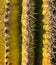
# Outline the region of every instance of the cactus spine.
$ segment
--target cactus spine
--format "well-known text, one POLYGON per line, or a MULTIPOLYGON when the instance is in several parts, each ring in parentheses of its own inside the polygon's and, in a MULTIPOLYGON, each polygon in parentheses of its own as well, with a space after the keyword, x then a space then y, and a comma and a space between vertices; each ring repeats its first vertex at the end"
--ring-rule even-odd
POLYGON ((42 13, 44 17, 43 20, 43 27, 44 31, 43 38, 43 46, 42 51, 43 49, 43 54, 42 65, 51 65, 51 60, 50 62, 51 58, 50 50, 51 42, 51 27, 50 22, 51 24, 50 16, 51 12, 50 11, 50 4, 49 6, 50 1, 48 0, 43 0, 43 6, 42 4, 43 12, 42 13))
POLYGON ((48 33, 43 35, 43 37, 44 39, 43 39, 43 46, 45 47, 43 48, 43 60, 42 63, 43 65, 56 65, 56 60, 55 59, 56 58, 56 51, 55 50, 56 49, 56 45, 55 44, 56 44, 56 30, 55 29, 56 29, 56 21, 55 21, 56 20, 56 17, 55 16, 56 16, 56 5, 55 5, 56 4, 56 1, 55 0, 46 0, 47 1, 43 0, 43 15, 44 15, 43 23, 44 23, 43 28, 45 30, 45 33, 47 32, 48 33), (45 56, 45 54, 47 55, 45 56), (48 49, 50 49, 48 50, 48 49), (47 58, 46 57, 47 56, 47 58), (46 60, 46 59, 48 59, 46 60), (48 51, 48 52, 47 51, 48 51), (48 62, 47 62, 48 61, 48 62), (48 64, 47 64, 48 63, 48 64))
POLYGON ((34 16, 33 14, 34 12, 34 5, 32 4, 34 4, 33 0, 23 0, 22 5, 22 21, 21 19, 22 23, 22 61, 21 65, 33 65, 34 63, 34 51, 33 47, 34 43, 34 35, 33 31, 34 27, 34 18, 33 20, 34 16))
POLYGON ((50 50, 51 56, 51 63, 52 65, 56 65, 56 1, 54 0, 50 0, 50 6, 51 16, 50 14, 51 25, 52 29, 51 30, 51 42, 52 40, 51 47, 51 52, 50 50))

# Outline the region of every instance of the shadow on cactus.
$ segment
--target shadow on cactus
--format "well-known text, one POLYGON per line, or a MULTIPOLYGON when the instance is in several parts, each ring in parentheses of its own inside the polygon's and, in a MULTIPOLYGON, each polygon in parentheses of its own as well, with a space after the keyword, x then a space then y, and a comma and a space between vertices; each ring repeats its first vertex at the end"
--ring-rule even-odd
POLYGON ((20 0, 11 0, 10 9, 10 27, 9 25, 10 33, 9 31, 10 39, 10 57, 11 55, 10 63, 13 65, 20 65, 21 63, 21 40, 22 42, 21 33, 21 14, 22 10, 21 12, 22 8, 21 5, 22 1, 20 0))
POLYGON ((38 20, 35 20, 36 27, 35 28, 36 32, 35 30, 35 50, 34 48, 35 54, 35 64, 33 65, 42 65, 42 48, 43 44, 42 43, 43 39, 42 34, 43 36, 43 25, 42 21, 43 17, 42 12, 42 0, 34 0, 36 5, 35 6, 35 12, 38 14, 35 14, 35 18, 38 20))

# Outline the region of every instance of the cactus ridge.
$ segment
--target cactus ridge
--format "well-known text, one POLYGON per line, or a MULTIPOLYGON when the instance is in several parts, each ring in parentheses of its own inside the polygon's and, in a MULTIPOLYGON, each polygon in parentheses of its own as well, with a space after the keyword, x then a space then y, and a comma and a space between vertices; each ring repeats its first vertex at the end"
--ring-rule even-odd
POLYGON ((50 8, 50 1, 48 0, 43 0, 43 6, 42 4, 43 12, 42 13, 44 17, 43 20, 43 28, 44 32, 43 37, 43 46, 42 51, 43 49, 43 54, 42 65, 51 65, 51 56, 50 52, 51 42, 51 22, 50 18, 51 14, 49 13, 51 13, 50 8))
MULTIPOLYGON (((35 20, 34 16, 33 12, 34 14, 34 2, 30 0, 26 1, 28 0, 24 1, 27 3, 25 3, 26 11, 22 13, 22 40, 23 38, 22 43, 22 65, 33 65, 34 62, 33 61, 34 53, 33 55, 34 49, 33 51, 34 41, 34 32, 33 34, 34 28, 34 18, 35 20), (25 46, 27 47, 23 48, 25 44, 25 46), (23 18, 24 15, 25 18, 23 18), (23 21, 23 19, 24 19, 24 20, 23 21), (24 22, 24 23, 23 24, 23 22, 24 22)), ((22 5, 24 2, 23 0, 23 2, 22 5)), ((24 5, 23 4, 23 6, 24 6, 24 5)), ((24 7, 23 8, 24 10, 24 7)))
MULTIPOLYGON (((43 35, 43 39, 44 39, 43 44, 44 44, 43 53, 44 54, 45 50, 46 49, 46 51, 48 50, 48 53, 50 54, 50 58, 48 58, 48 61, 50 61, 50 63, 47 64, 47 65, 56 65, 56 59, 55 58, 56 58, 56 51, 55 50, 56 50, 56 17, 55 16, 56 16, 56 5, 55 5, 56 3, 55 3, 55 0, 50 0, 48 2, 49 7, 47 11, 49 11, 51 13, 49 14, 49 18, 48 18, 48 16, 45 14, 45 11, 43 11, 43 15, 44 15, 44 20, 43 20, 43 24, 45 25, 43 26, 44 31, 48 33, 46 35, 43 35), (48 42, 48 46, 49 48, 46 48, 45 44, 46 45, 45 42, 44 42, 45 40, 49 40, 49 42, 47 41, 48 42), (47 23, 46 21, 48 21, 47 23), (47 29, 48 26, 48 29, 47 29), (48 35, 49 34, 49 36, 48 35), (45 16, 46 16, 46 17, 45 16), (47 18, 47 19, 46 18, 47 18), (45 20, 46 19, 46 20, 45 20), (48 19, 49 19, 49 20, 48 19), (45 28, 46 27, 46 28, 45 28)), ((44 57, 45 55, 43 57, 43 65, 45 64, 46 65, 45 63, 47 62, 47 60, 45 59, 45 57, 44 57), (45 60, 44 59, 45 59, 45 60)), ((46 6, 47 7, 47 6, 46 6)))
POLYGON ((5 5, 5 9, 4 22, 4 29, 5 41, 5 65, 9 65, 10 64, 9 61, 9 50, 10 52, 9 45, 9 33, 8 35, 9 31, 9 17, 10 17, 9 13, 10 11, 6 9, 9 9, 10 1, 8 0, 6 0, 5 5))

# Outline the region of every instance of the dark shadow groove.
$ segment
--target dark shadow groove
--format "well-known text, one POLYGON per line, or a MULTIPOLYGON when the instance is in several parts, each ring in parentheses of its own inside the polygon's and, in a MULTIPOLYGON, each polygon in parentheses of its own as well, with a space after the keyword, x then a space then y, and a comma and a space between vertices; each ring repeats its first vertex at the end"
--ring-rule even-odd
POLYGON ((19 10, 18 15, 18 31, 17 29, 18 33, 18 39, 19 37, 18 42, 18 48, 20 49, 19 52, 20 52, 19 55, 20 53, 20 58, 17 59, 20 59, 20 61, 17 62, 20 63, 20 65, 21 65, 21 60, 22 57, 21 53, 22 49, 22 29, 21 31, 22 27, 21 21, 22 9, 22 0, 19 0, 17 7, 18 5, 18 12, 19 10), (20 6, 19 7, 19 5, 20 5, 20 6), (20 43, 20 44, 19 45, 19 43, 20 43))
POLYGON ((35 4, 36 4, 35 7, 35 13, 37 13, 37 15, 35 15, 35 17, 37 20, 35 22, 36 25, 35 30, 38 30, 36 31, 35 32, 35 50, 34 48, 35 56, 35 60, 34 65, 42 65, 42 50, 43 42, 42 44, 43 36, 42 38, 43 34, 43 25, 42 21, 43 17, 42 12, 42 0, 34 0, 35 4))

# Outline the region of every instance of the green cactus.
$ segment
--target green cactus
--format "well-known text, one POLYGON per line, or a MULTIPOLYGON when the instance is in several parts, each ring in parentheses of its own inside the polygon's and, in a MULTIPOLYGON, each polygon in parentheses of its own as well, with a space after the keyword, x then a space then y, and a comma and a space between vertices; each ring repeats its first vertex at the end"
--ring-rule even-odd
POLYGON ((56 1, 54 0, 0 0, 0 65, 55 65, 56 63, 56 1))
POLYGON ((4 18, 4 8, 5 10, 4 6, 5 2, 4 0, 0 0, 0 65, 4 65, 4 48, 5 50, 4 41, 5 43, 4 38, 4 24, 3 26, 4 18))
POLYGON ((43 16, 44 14, 43 23, 43 27, 44 31, 43 38, 43 56, 42 65, 55 65, 56 63, 55 57, 56 59, 55 54, 56 56, 55 48, 56 50, 55 42, 56 38, 55 31, 56 33, 55 27, 56 29, 56 25, 55 21, 56 23, 55 19, 56 19, 55 17, 56 13, 56 9, 55 4, 56 4, 55 0, 49 0, 51 1, 47 0, 46 1, 44 0, 43 1, 43 7, 42 5, 43 9, 43 16))
POLYGON ((21 1, 19 0, 11 0, 10 3, 11 1, 10 6, 10 23, 9 28, 10 32, 9 30, 10 42, 9 40, 10 44, 10 57, 11 55, 10 63, 13 65, 20 65, 21 63, 20 64, 21 60, 21 19, 20 21, 21 17, 21 1))

